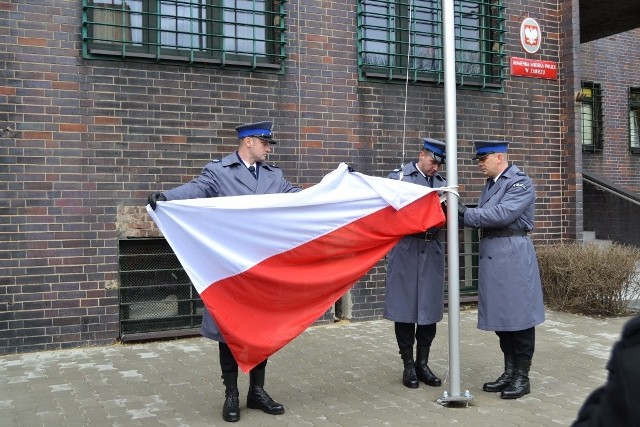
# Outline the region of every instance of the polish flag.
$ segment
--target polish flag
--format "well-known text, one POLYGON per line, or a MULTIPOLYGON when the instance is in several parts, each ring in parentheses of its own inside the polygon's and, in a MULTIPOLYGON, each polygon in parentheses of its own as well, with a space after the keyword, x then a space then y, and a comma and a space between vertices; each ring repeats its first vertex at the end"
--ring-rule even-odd
POLYGON ((320 183, 297 193, 270 194, 158 202, 155 212, 147 205, 147 210, 174 251, 223 335, 241 369, 246 372, 287 344, 319 318, 369 270, 404 236, 446 224, 439 193, 431 188, 401 181, 374 177, 350 171, 345 163, 324 177, 320 183))

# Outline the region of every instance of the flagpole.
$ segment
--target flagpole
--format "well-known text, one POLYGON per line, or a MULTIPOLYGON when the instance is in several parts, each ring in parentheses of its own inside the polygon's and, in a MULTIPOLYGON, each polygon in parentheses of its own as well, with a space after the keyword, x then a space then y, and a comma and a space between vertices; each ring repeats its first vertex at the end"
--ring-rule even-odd
MULTIPOLYGON (((459 270, 458 202, 459 196, 453 192, 447 192, 447 239, 448 273, 448 318, 449 340, 449 390, 443 392, 443 396, 437 401, 442 404, 461 403, 466 406, 469 401, 473 399, 468 390, 462 395, 460 385, 460 323, 459 270)), ((455 54, 454 11, 454 0, 443 0, 443 43, 445 103, 446 176, 448 185, 458 188, 457 152, 455 54)))

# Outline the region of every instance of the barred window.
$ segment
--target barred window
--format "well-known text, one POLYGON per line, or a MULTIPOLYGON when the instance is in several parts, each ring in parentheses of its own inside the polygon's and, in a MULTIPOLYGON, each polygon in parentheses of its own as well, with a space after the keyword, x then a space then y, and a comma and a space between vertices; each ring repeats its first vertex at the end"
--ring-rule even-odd
POLYGON ((640 88, 630 88, 629 93, 629 142, 630 152, 636 154, 640 154, 640 88))
MULTIPOLYGON (((403 81, 408 77, 411 83, 421 82, 444 83, 442 11, 442 0, 358 0, 358 40, 359 70, 361 80, 380 79, 403 81)), ((504 7, 499 0, 478 0, 472 1, 454 0, 456 81, 460 85, 500 90, 504 77, 504 40, 505 26, 504 7)))
POLYGON ((580 95, 581 107, 581 112, 582 146, 584 152, 600 152, 603 148, 602 92, 600 84, 589 82, 582 82, 580 95))
POLYGON ((284 0, 83 0, 83 56, 88 59, 115 57, 170 62, 209 63, 221 66, 260 68, 269 68, 281 72, 285 57, 284 0))

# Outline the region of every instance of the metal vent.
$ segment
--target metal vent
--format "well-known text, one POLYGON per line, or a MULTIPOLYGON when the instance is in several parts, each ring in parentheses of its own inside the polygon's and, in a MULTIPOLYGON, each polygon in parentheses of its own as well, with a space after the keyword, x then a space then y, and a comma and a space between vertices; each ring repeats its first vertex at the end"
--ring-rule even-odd
POLYGON ((123 341, 197 334, 202 320, 203 303, 171 248, 164 239, 126 239, 119 242, 120 289, 119 296, 120 318, 120 336, 123 341))

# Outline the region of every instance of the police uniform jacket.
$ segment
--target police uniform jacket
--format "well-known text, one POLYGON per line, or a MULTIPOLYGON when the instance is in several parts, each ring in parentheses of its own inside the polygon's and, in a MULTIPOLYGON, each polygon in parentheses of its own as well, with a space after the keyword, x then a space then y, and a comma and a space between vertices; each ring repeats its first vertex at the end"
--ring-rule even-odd
POLYGON ((492 331, 520 331, 544 322, 544 308, 541 283, 536 254, 532 241, 528 235, 482 237, 482 229, 528 231, 532 231, 534 224, 534 206, 536 198, 535 190, 531 179, 514 165, 510 165, 500 176, 495 184, 490 188, 491 178, 481 193, 477 208, 470 208, 465 211, 463 221, 465 226, 481 229, 481 237, 479 245, 478 314, 478 329, 492 331))
MULTIPOLYGON (((386 289, 384 317, 391 321, 424 325, 436 323, 443 319, 444 299, 444 257, 443 246, 439 239, 428 241, 423 238, 411 236, 404 236, 388 254, 386 276, 386 289)), ((427 179, 417 170, 415 162, 410 162, 401 169, 391 173, 388 177, 392 179, 400 179, 401 174, 403 181, 425 186, 429 186, 427 179)), ((446 187, 446 181, 437 173, 433 178, 433 188, 446 187)), ((437 235, 439 229, 428 230, 437 235)))
MULTIPOLYGON (((259 164, 258 180, 256 180, 235 152, 219 160, 210 162, 203 168, 199 176, 188 183, 167 191, 162 192, 168 200, 174 200, 215 197, 296 192, 302 190, 284 179, 282 171, 278 167, 264 163, 259 164)), ((203 336, 224 343, 224 339, 213 319, 205 308, 203 315, 201 331, 203 336)))

